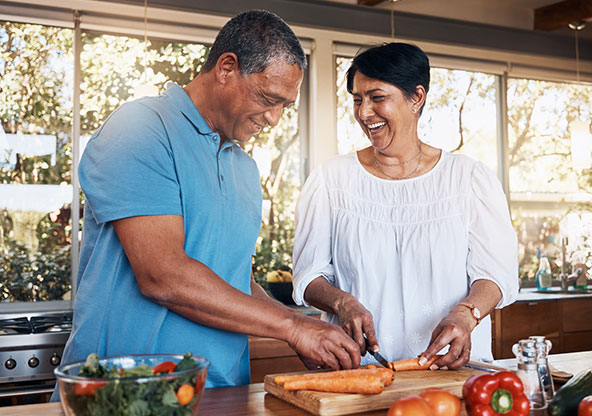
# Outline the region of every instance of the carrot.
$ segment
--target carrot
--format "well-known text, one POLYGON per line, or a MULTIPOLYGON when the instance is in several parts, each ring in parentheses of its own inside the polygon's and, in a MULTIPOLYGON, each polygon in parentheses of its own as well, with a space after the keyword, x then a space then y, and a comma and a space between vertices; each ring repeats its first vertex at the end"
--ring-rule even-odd
POLYGON ((305 379, 314 379, 327 378, 351 376, 378 376, 382 379, 385 386, 389 386, 392 382, 394 374, 392 370, 385 368, 377 368, 375 369, 364 369, 344 370, 324 372, 310 373, 291 375, 280 375, 275 377, 274 380, 278 385, 284 385, 286 381, 300 380, 305 379))
POLYGON ((283 386, 285 390, 312 390, 329 392, 344 393, 374 394, 378 394, 383 391, 384 385, 382 378, 376 375, 349 375, 345 376, 341 376, 314 378, 305 378, 286 381, 283 386))
POLYGON ((188 384, 184 384, 179 387, 179 388, 176 394, 178 402, 182 405, 186 405, 191 402, 192 399, 195 393, 195 391, 194 387, 188 384))
POLYGON ((422 366, 419 365, 419 358, 413 358, 400 360, 389 363, 389 366, 395 371, 425 370, 429 368, 434 362, 443 355, 435 355, 430 359, 422 366))

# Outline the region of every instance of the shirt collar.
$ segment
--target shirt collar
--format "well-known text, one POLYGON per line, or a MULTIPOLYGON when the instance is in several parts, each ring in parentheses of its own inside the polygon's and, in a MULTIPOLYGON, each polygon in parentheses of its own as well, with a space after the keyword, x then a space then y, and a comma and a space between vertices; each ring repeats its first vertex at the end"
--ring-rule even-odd
POLYGON ((168 82, 165 95, 171 98, 180 110, 186 117, 196 128, 201 133, 205 135, 214 135, 218 136, 207 123, 189 96, 184 90, 184 89, 174 82, 168 82))
MULTIPOLYGON (((173 100, 180 110, 185 116, 194 126, 200 133, 209 137, 217 144, 219 143, 220 137, 218 133, 214 132, 205 120, 189 96, 184 90, 184 89, 174 82, 168 82, 165 94, 173 100)), ((231 146, 238 146, 234 141, 230 140, 222 145, 222 150, 231 146)))

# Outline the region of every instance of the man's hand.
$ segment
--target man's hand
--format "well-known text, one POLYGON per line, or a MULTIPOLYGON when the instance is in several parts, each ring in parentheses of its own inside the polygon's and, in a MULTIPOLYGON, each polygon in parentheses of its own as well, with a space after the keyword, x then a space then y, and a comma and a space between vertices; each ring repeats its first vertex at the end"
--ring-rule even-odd
POLYGON ((471 344, 471 332, 475 326, 475 321, 466 308, 462 307, 455 307, 445 316, 432 333, 430 344, 426 351, 420 355, 420 362, 427 360, 436 354, 446 346, 450 345, 448 352, 442 357, 434 362, 434 366, 445 369, 456 369, 466 364, 470 360, 471 344))
POLYGON ((304 316, 295 317, 294 323, 288 343, 298 354, 308 368, 331 368, 335 370, 357 368, 360 363, 360 350, 357 344, 338 326, 331 324, 312 318, 304 316))

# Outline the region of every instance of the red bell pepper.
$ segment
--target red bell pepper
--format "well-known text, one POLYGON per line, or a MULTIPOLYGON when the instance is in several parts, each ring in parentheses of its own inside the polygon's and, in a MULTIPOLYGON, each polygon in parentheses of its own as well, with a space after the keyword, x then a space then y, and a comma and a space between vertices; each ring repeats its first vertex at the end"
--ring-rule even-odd
POLYGON ((73 385, 73 391, 75 395, 80 396, 90 396, 94 395, 95 391, 105 386, 107 382, 103 382, 97 381, 99 382, 83 382, 77 383, 73 385))
POLYGON ((168 373, 168 374, 173 373, 176 369, 177 364, 171 361, 165 361, 153 367, 153 374, 168 373))
POLYGON ((530 410, 530 403, 523 390, 523 384, 517 375, 510 371, 499 371, 492 373, 475 375, 468 378, 463 386, 463 399, 465 402, 468 415, 481 416, 493 416, 497 415, 514 416, 528 415, 530 410))

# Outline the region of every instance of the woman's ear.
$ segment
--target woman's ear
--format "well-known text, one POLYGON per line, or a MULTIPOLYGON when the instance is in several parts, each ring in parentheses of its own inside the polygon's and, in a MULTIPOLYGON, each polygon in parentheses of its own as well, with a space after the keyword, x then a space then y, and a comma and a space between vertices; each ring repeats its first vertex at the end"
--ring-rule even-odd
POLYGON ((413 105, 413 112, 419 112, 421 108, 422 108, 424 104, 426 99, 426 94, 427 96, 425 89, 422 85, 418 85, 416 88, 415 94, 413 98, 412 97, 413 105))

